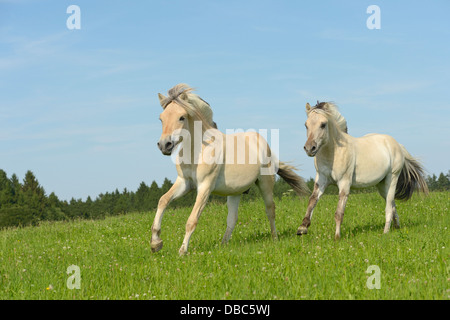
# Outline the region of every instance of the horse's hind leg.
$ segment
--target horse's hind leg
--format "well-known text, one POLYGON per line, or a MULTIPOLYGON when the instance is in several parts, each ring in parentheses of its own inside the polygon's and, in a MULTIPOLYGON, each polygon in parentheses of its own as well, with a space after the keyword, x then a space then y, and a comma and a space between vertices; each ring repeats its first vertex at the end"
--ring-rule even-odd
POLYGON ((260 191, 264 201, 266 209, 266 213, 270 223, 272 238, 277 240, 277 233, 275 225, 275 204, 273 198, 274 176, 270 175, 261 175, 259 179, 256 181, 256 185, 257 185, 260 191))
MULTIPOLYGON (((384 180, 377 184, 378 193, 382 196, 385 201, 386 199, 388 190, 390 186, 388 185, 386 185, 386 180, 384 180)), ((392 208, 394 224, 394 228, 399 229, 400 227, 400 219, 397 213, 397 209, 395 205, 395 201, 394 200, 392 208)), ((387 207, 387 203, 386 201, 386 205, 387 207)))
POLYGON ((227 199, 228 214, 227 219, 227 228, 224 235, 222 242, 222 244, 226 244, 229 240, 238 218, 238 208, 241 196, 242 195, 238 195, 236 196, 228 196, 227 199))
POLYGON ((389 232, 390 226, 393 219, 394 219, 394 223, 395 227, 399 228, 399 220, 398 216, 396 212, 395 199, 395 195, 396 187, 398 179, 398 175, 391 174, 385 178, 386 198, 386 209, 385 207, 386 219, 384 233, 389 232))
MULTIPOLYGON (((387 185, 389 186, 386 185, 386 180, 384 180, 378 184, 377 187, 379 193, 386 201, 387 196, 387 192, 389 187, 391 186, 387 185)), ((399 217, 397 213, 396 208, 395 202, 394 200, 392 209, 393 213, 394 228, 398 229, 399 227, 400 229, 400 224, 399 217)))

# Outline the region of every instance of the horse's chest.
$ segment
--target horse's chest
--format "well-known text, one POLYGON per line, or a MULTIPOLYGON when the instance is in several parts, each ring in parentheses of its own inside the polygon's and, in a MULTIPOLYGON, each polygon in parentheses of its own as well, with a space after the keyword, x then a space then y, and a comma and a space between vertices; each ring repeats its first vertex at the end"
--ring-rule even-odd
POLYGON ((316 158, 315 162, 316 170, 322 175, 327 177, 329 181, 335 183, 340 180, 344 177, 349 176, 351 177, 354 167, 351 162, 353 162, 346 155, 342 155, 342 156, 330 158, 316 158))
POLYGON ((204 164, 190 165, 182 164, 177 167, 178 175, 181 177, 194 183, 194 185, 198 185, 207 180, 215 180, 219 171, 219 166, 215 165, 208 165, 204 164))

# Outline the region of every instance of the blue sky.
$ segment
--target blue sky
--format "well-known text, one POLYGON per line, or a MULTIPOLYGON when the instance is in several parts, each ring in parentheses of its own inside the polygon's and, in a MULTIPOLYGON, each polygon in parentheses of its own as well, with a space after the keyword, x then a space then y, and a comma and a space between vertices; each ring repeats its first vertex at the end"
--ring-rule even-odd
POLYGON ((348 123, 350 135, 359 136, 373 132, 390 134, 422 160, 429 174, 449 171, 450 59, 450 2, 444 0, 424 2, 398 1, 149 1, 55 1, 0 0, 0 168, 22 179, 27 170, 32 170, 47 193, 54 192, 62 199, 94 197, 101 193, 125 188, 135 191, 141 181, 162 183, 165 176, 174 181, 177 172, 170 158, 162 155, 156 145, 162 130, 158 118, 161 110, 157 96, 181 81, 197 88, 197 93, 211 104, 219 129, 280 129, 279 156, 282 161, 291 161, 300 167, 300 175, 306 178, 315 176, 313 160, 304 153, 306 115, 304 109, 306 102, 330 100, 338 104, 348 123), (381 8, 381 30, 368 30, 366 8, 373 3, 381 8), (69 30, 66 25, 68 5, 77 4, 81 10, 81 30, 69 30))

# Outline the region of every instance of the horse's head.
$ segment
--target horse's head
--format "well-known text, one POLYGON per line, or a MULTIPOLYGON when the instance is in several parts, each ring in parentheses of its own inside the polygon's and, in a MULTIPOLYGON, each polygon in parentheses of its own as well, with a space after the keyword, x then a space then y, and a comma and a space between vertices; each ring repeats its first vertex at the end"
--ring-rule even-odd
MULTIPOLYGON (((188 120, 189 116, 185 108, 182 107, 175 102, 171 102, 165 108, 164 106, 164 111, 160 115, 160 120, 162 124, 162 134, 157 144, 159 148, 164 155, 170 155, 175 148, 182 140, 181 135, 182 129, 188 129, 188 120)), ((160 100, 165 98, 160 94, 160 100)))
POLYGON ((329 121, 327 117, 323 114, 318 112, 311 112, 313 109, 308 102, 306 105, 306 112, 308 116, 305 126, 307 131, 307 140, 304 146, 304 149, 308 156, 314 157, 322 146, 327 143, 328 139, 328 127, 329 121))
POLYGON ((210 105, 198 96, 192 93, 193 89, 185 84, 182 83, 175 86, 168 91, 168 97, 158 94, 160 103, 164 110, 160 116, 163 131, 158 143, 158 147, 164 155, 171 155, 176 145, 182 141, 184 130, 188 130, 192 133, 192 126, 197 121, 201 121, 202 125, 202 131, 213 128, 217 129, 217 125, 213 120, 213 113, 210 105))

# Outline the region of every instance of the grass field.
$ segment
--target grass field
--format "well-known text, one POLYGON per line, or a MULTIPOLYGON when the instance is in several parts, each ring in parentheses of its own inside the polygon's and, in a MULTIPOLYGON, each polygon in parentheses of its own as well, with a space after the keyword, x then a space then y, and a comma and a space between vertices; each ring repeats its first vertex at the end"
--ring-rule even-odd
POLYGON ((450 296, 449 239, 450 218, 448 212, 450 194, 446 192, 433 192, 427 197, 415 197, 407 202, 396 202, 402 227, 384 235, 384 200, 376 194, 351 194, 346 209, 340 241, 334 242, 334 213, 337 203, 337 196, 326 195, 318 202, 308 234, 300 237, 295 234, 306 210, 307 200, 288 198, 276 201, 279 241, 272 241, 262 200, 241 204, 238 223, 229 244, 223 247, 220 243, 226 226, 226 205, 208 204, 191 239, 188 256, 179 257, 178 253, 184 234, 185 223, 191 209, 168 209, 163 220, 161 237, 164 241, 164 248, 158 253, 152 253, 150 247, 150 227, 155 213, 137 213, 108 218, 104 220, 44 223, 40 226, 0 231, 0 299, 270 299, 439 299, 448 300, 450 296), (69 290, 67 268, 72 265, 79 266, 81 276, 80 289, 69 290), (380 268, 380 289, 369 289, 365 283, 372 273, 365 273, 371 264, 380 268))

